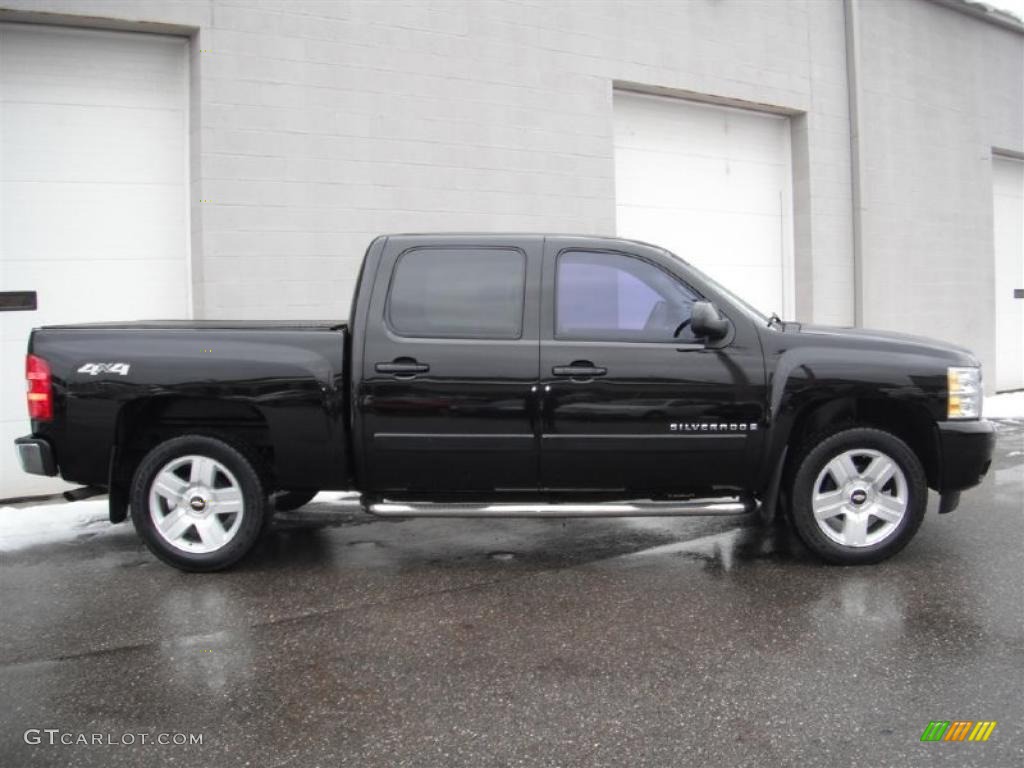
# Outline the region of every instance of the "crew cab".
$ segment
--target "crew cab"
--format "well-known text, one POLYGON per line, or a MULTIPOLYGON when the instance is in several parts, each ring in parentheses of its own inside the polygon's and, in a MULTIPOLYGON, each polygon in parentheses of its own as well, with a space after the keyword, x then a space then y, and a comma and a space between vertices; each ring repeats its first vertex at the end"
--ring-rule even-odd
POLYGON ((990 466, 994 429, 982 416, 981 369, 971 352, 944 343, 890 333, 809 326, 762 314, 674 254, 652 245, 616 238, 510 234, 440 234, 379 236, 367 249, 346 323, 236 322, 215 320, 107 323, 43 327, 30 334, 26 367, 31 434, 15 441, 24 470, 107 490, 112 523, 128 517, 156 557, 185 570, 204 571, 230 567, 250 550, 274 510, 299 507, 321 490, 358 490, 367 512, 386 517, 597 516, 784 513, 808 548, 829 563, 877 563, 906 546, 924 518, 929 487, 940 494, 939 512, 954 510, 961 491, 980 483, 990 466))

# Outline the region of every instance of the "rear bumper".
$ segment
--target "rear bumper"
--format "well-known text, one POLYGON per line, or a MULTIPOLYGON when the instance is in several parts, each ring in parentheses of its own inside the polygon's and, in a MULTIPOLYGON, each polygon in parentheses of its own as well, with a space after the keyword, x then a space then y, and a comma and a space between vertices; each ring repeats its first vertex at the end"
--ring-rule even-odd
POLYGON ((990 466, 996 438, 994 425, 985 419, 976 421, 955 421, 941 422, 937 423, 941 458, 940 479, 941 486, 938 490, 942 493, 963 490, 978 485, 986 474, 990 466))
POLYGON ((15 445, 23 471, 31 474, 53 476, 57 474, 57 466, 51 445, 45 440, 33 437, 23 437, 15 439, 15 445))

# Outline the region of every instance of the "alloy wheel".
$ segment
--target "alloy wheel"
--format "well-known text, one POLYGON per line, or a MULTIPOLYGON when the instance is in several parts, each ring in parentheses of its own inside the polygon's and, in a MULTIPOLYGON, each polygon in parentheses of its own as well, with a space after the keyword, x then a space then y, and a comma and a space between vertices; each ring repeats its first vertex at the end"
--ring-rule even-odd
POLYGON ((149 500, 149 512, 155 529, 159 536, 176 549, 193 554, 204 554, 217 551, 229 543, 238 532, 245 512, 242 490, 235 476, 221 463, 207 456, 187 455, 172 459, 157 472, 150 487, 149 500))
POLYGON ((860 548, 873 546, 889 538, 898 528, 908 510, 908 484, 904 472, 893 458, 878 450, 865 448, 848 450, 832 458, 820 472, 814 484, 811 503, 815 521, 820 529, 829 539, 842 546, 860 548))

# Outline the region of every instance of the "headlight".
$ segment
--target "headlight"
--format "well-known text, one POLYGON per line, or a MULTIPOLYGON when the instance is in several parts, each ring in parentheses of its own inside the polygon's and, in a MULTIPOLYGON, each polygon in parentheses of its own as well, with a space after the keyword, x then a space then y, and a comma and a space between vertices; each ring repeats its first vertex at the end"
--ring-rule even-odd
POLYGON ((948 411, 947 415, 949 419, 980 419, 982 407, 981 372, 979 367, 948 367, 948 411))

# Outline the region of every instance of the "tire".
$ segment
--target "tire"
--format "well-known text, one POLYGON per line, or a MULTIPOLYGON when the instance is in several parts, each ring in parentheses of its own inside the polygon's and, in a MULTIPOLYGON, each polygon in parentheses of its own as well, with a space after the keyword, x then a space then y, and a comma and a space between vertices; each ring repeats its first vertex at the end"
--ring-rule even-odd
POLYGON ((296 510, 304 506, 312 500, 319 491, 285 491, 278 494, 274 497, 275 511, 287 512, 296 510))
POLYGON ((924 516, 927 502, 927 481, 921 462, 905 442, 890 433, 875 428, 853 427, 821 435, 807 442, 797 462, 791 490, 790 518, 799 537, 810 550, 829 563, 848 565, 877 563, 894 555, 904 548, 919 528, 924 516))
POLYGON ((148 548, 163 562, 185 571, 206 572, 228 568, 242 558, 254 545, 268 516, 266 494, 253 462, 237 447, 212 436, 188 435, 170 439, 153 448, 141 461, 133 478, 130 495, 133 524, 148 548))

